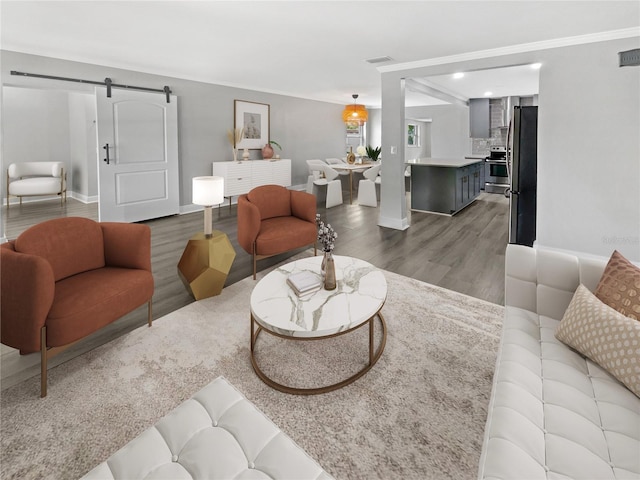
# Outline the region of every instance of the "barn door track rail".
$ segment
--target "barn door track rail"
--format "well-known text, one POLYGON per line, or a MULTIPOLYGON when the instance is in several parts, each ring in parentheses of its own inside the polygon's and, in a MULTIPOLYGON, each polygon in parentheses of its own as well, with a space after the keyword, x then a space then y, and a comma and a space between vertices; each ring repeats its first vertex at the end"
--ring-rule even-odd
POLYGON ((13 71, 11 71, 11 75, 31 77, 63 81, 106 86, 107 88, 107 97, 111 98, 111 88, 119 88, 137 90, 150 92, 163 93, 165 94, 167 103, 170 103, 171 88, 165 85, 162 89, 156 89, 152 88, 118 84, 112 82, 111 78, 107 77, 102 81, 98 81, 79 79, 64 77, 47 75, 13 71))

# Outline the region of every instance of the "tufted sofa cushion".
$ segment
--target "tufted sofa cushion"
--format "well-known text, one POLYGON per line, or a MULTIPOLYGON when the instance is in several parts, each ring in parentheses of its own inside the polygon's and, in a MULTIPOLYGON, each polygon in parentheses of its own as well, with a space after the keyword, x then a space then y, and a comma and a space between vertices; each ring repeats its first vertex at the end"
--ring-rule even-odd
POLYGON ((583 259, 556 252, 537 251, 528 247, 509 245, 507 249, 505 315, 479 470, 479 479, 611 479, 640 478, 640 399, 599 366, 555 339, 554 332, 580 282, 593 292, 604 269, 605 262, 583 259))
POLYGON ((150 428, 85 475, 84 479, 134 479, 157 478, 186 479, 320 479, 324 480, 332 478, 310 457, 240 393, 222 377, 218 377, 190 399, 180 405, 150 428))

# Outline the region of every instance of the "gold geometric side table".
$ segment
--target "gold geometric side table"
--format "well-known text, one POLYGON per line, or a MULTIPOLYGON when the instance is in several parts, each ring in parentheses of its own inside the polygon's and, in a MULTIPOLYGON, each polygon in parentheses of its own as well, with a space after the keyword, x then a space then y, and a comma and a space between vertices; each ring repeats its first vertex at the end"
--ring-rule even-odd
POLYGON ((196 300, 206 298, 220 294, 223 288, 232 264, 235 258, 236 253, 226 234, 222 231, 214 230, 209 238, 202 232, 195 235, 189 240, 177 267, 178 273, 186 288, 196 300))

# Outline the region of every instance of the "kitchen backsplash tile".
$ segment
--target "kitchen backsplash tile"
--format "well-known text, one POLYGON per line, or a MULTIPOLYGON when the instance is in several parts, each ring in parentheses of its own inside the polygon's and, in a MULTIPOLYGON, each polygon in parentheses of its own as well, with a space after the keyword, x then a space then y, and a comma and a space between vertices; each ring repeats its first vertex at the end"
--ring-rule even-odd
POLYGON ((472 155, 489 155, 489 149, 491 145, 491 139, 479 138, 472 138, 472 155))
MULTIPOLYGON (((492 98, 490 101, 490 124, 491 138, 472 138, 472 155, 479 155, 488 154, 491 146, 506 146, 507 128, 504 127, 504 116, 505 100, 502 98, 492 98)), ((535 105, 536 101, 533 96, 519 97, 519 106, 528 106, 535 105)))

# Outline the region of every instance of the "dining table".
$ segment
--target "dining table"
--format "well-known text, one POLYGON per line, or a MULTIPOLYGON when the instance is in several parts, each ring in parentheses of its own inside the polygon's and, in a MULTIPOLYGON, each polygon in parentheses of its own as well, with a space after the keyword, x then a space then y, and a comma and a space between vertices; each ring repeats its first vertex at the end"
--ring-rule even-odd
POLYGON ((338 171, 348 171, 349 175, 349 182, 350 204, 352 204, 353 182, 353 172, 359 172, 361 173, 374 166, 378 163, 374 162, 356 163, 350 164, 345 162, 341 164, 331 164, 330 166, 334 169, 338 171))

